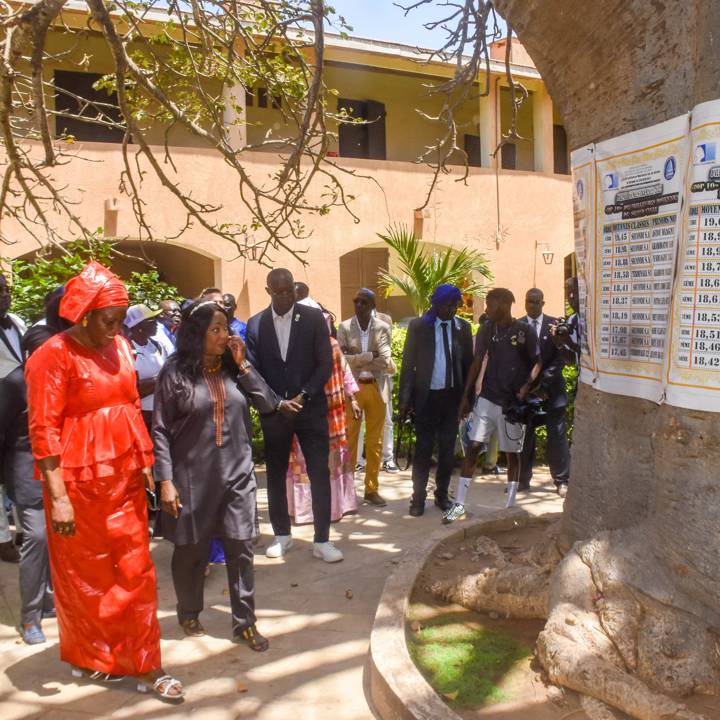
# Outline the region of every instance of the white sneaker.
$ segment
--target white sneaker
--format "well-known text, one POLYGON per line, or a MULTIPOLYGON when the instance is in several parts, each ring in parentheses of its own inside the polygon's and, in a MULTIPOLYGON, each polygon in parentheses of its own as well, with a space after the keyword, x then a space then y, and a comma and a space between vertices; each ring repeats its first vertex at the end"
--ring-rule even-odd
POLYGON ((335 547, 334 543, 328 542, 322 543, 313 543, 313 556, 322 560, 328 563, 333 563, 342 561, 344 557, 341 551, 335 547))
POLYGON ((276 536, 266 551, 266 557, 271 558, 279 558, 285 555, 293 547, 293 541, 291 535, 283 536, 276 536))

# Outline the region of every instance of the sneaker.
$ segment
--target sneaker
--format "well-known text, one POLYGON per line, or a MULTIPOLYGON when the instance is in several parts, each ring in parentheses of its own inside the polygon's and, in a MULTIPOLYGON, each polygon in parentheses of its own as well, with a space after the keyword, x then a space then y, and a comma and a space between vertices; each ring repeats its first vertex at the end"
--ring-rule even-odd
POLYGON ((499 470, 497 465, 496 465, 492 467, 483 467, 481 470, 481 474, 484 475, 491 475, 498 476, 499 474, 499 470))
POLYGON ((355 471, 358 472, 363 472, 365 469, 365 465, 360 463, 357 463, 355 467, 355 471))
POLYGON ((322 543, 313 543, 313 556, 320 559, 328 563, 334 563, 342 561, 344 557, 341 551, 335 547, 334 543, 328 542, 322 543))
POLYGON ((290 535, 284 536, 276 536, 266 551, 266 557, 275 559, 286 555, 293 545, 293 541, 290 535))
POLYGON ((568 487, 567 483, 559 483, 556 488, 556 492, 561 498, 565 498, 567 494, 568 488, 568 487))
POLYGON ((382 463, 382 471, 392 474, 396 474, 400 472, 399 468, 393 460, 382 463))
POLYGON ((46 642, 46 638, 39 624, 33 624, 23 625, 19 628, 23 639, 26 644, 31 645, 44 643, 46 642))
POLYGON ((457 520, 462 518, 466 515, 466 511, 465 506, 457 502, 452 505, 452 507, 443 514, 442 523, 445 524, 450 524, 457 520))

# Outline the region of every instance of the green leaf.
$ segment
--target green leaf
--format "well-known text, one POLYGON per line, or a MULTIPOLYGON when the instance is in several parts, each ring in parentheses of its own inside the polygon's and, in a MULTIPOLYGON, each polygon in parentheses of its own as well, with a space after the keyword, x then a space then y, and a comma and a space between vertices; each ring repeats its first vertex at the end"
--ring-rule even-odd
POLYGON ((486 259, 482 253, 468 248, 456 249, 450 246, 441 252, 433 249, 426 245, 404 224, 394 224, 378 235, 395 253, 393 265, 397 264, 398 272, 380 270, 378 274, 380 284, 388 295, 393 290, 397 290, 406 295, 419 316, 429 308, 430 297, 437 286, 448 283, 458 286, 465 294, 480 295, 484 294, 485 283, 491 281, 493 277, 486 259))

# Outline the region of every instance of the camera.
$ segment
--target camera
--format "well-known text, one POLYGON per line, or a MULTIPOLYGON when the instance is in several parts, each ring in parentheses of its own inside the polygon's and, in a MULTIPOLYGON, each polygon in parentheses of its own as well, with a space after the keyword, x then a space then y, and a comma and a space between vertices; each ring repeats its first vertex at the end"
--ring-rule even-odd
POLYGON ((571 330, 570 326, 565 318, 560 318, 556 325, 556 334, 558 337, 565 338, 569 337, 571 330))
POLYGON ((523 402, 517 402, 504 409, 504 415, 507 422, 513 424, 532 425, 536 427, 543 424, 546 414, 543 408, 543 399, 532 397, 523 402))

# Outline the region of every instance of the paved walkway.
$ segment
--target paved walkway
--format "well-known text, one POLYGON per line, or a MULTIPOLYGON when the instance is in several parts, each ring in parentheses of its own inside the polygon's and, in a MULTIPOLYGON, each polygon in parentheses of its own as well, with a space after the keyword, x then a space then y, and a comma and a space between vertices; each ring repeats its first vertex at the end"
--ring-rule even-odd
MULTIPOLYGON (((440 511, 429 504, 423 518, 412 518, 407 514, 410 485, 408 473, 381 478, 381 491, 389 501, 387 509, 362 505, 357 515, 349 516, 333 526, 331 537, 345 553, 345 562, 332 566, 311 558, 311 527, 297 528, 295 547, 285 559, 272 561, 260 554, 256 561, 257 603, 260 629, 271 641, 271 650, 260 655, 230 642, 230 619, 224 567, 215 566, 207 580, 203 620, 208 636, 200 638, 183 638, 174 614, 175 601, 169 572, 171 545, 163 541, 154 542, 153 553, 159 577, 159 602, 164 665, 184 681, 187 697, 181 706, 169 706, 154 698, 137 694, 130 680, 112 688, 73 680, 68 667, 59 661, 56 621, 45 621, 43 625, 49 642, 41 646, 24 646, 13 627, 18 619, 17 567, 0 562, 0 716, 4 720, 23 718, 66 720, 86 718, 192 718, 198 720, 234 720, 239 717, 266 720, 363 720, 375 717, 366 700, 365 683, 368 645, 374 614, 386 578, 402 560, 404 551, 440 526, 440 511)), ((503 482, 479 478, 469 493, 476 515, 504 506, 503 482)), ((561 504, 546 473, 535 473, 541 484, 537 490, 520 498, 520 504, 533 514, 560 510, 561 504)), ((266 495, 263 489, 259 494, 261 519, 267 520, 266 495)), ((266 522, 261 525, 266 543, 269 538, 270 528, 266 522)))

